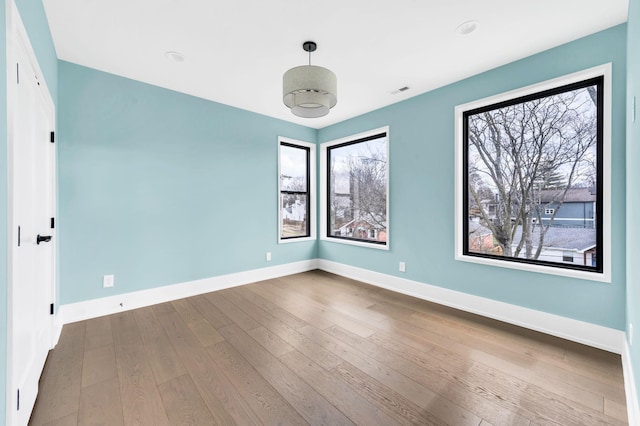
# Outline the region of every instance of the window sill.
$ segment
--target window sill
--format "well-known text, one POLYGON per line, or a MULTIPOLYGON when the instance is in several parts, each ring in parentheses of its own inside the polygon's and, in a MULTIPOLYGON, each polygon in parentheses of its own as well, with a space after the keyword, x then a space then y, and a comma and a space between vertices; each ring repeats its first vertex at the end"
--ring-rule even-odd
POLYGON ((320 241, 325 241, 333 243, 365 247, 380 250, 389 250, 389 243, 383 245, 381 244, 370 243, 362 241, 351 240, 339 238, 326 237, 322 237, 320 241))
POLYGON ((547 274, 585 280, 596 281, 606 283, 611 283, 610 269, 605 264, 605 272, 601 273, 579 270, 567 269, 556 267, 515 262, 496 259, 491 259, 464 255, 457 253, 455 257, 456 261, 461 261, 499 267, 547 274))
POLYGON ((316 237, 315 236, 312 236, 308 237, 293 238, 283 239, 278 238, 278 244, 286 244, 300 242, 316 241, 316 237))

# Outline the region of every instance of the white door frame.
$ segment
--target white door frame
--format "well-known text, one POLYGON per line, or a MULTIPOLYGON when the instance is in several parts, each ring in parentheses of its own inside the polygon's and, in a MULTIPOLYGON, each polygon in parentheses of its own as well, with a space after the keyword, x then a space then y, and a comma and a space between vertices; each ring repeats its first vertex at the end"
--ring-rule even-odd
MULTIPOLYGON (((13 192, 14 183, 13 156, 13 148, 15 135, 14 126, 14 106, 17 102, 15 81, 17 72, 16 67, 18 45, 22 45, 33 69, 39 77, 40 87, 42 88, 43 98, 52 127, 55 127, 55 106, 49 90, 28 37, 27 33, 14 0, 6 0, 7 93, 7 107, 8 189, 8 272, 7 326, 6 405, 6 423, 12 426, 16 412, 14 408, 17 399, 14 391, 17 387, 13 371, 13 355, 11 350, 13 339, 13 329, 14 325, 13 316, 14 308, 12 304, 12 286, 14 282, 13 260, 16 247, 14 243, 15 230, 17 226, 13 211, 15 196, 13 192)), ((57 170, 56 151, 54 147, 49 158, 52 172, 51 180, 51 202, 53 217, 57 217, 56 194, 57 187, 56 176, 57 170)), ((50 292, 53 303, 56 299, 56 281, 57 273, 56 269, 57 237, 51 240, 53 256, 52 263, 52 286, 50 292)), ((51 318, 47 345, 50 349, 54 347, 58 337, 59 333, 54 314, 51 318)), ((51 229, 55 236, 57 229, 51 229)))

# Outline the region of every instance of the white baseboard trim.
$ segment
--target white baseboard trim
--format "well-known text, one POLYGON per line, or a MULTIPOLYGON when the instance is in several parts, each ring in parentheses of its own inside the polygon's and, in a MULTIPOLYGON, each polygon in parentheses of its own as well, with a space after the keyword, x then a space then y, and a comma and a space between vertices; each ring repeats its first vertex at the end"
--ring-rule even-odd
POLYGON ((435 286, 322 259, 318 259, 318 269, 370 284, 379 287, 440 304, 498 320, 555 336, 622 355, 626 336, 623 331, 539 311, 435 286))
POLYGON ((96 299, 69 304, 61 305, 57 315, 57 319, 60 329, 66 324, 157 304, 219 290, 317 269, 317 259, 308 260, 230 274, 144 290, 127 293, 96 299))
POLYGON ((625 338, 624 345, 624 349, 622 353, 622 362, 624 379, 626 400, 628 417, 628 424, 631 426, 636 426, 640 425, 640 407, 638 398, 637 387, 635 382, 635 378, 631 361, 630 352, 627 340, 625 338))
POLYGON ((393 291, 538 331, 619 354, 623 354, 626 346, 626 334, 622 331, 523 307, 436 286, 376 272, 322 259, 313 259, 203 279, 69 304, 61 305, 57 315, 58 326, 53 334, 58 338, 61 328, 65 324, 120 312, 260 281, 312 270, 319 269, 393 291))

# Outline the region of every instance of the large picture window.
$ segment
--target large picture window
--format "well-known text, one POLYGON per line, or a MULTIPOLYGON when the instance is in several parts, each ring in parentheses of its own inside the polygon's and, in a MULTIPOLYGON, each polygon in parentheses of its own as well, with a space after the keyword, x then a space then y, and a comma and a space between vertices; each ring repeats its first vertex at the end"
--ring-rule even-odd
POLYGON ((525 94, 515 93, 484 103, 457 109, 460 131, 460 147, 461 195, 458 242, 462 257, 512 263, 512 267, 530 266, 539 271, 555 269, 603 275, 608 248, 604 244, 605 237, 604 225, 608 215, 605 205, 605 77, 602 71, 596 75, 567 82, 561 80, 537 90, 529 90, 525 94))
POLYGON ((285 140, 281 139, 279 145, 279 242, 286 242, 297 241, 315 238, 313 215, 315 178, 315 146, 305 142, 285 140))
POLYGON ((322 144, 323 196, 323 229, 322 238, 350 244, 365 245, 387 249, 389 232, 388 228, 388 127, 322 144))

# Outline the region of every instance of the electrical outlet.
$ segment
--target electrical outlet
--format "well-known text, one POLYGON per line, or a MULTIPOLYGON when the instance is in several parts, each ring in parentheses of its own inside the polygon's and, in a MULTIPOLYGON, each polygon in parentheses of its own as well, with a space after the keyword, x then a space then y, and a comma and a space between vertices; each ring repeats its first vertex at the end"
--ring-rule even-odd
POLYGON ((266 261, 271 261, 271 252, 266 252, 266 253, 265 257, 266 261))
POLYGON ((114 285, 114 275, 110 274, 112 275, 104 275, 103 278, 103 288, 107 288, 115 286, 114 285))
POLYGON ((399 263, 399 271, 402 272, 406 272, 406 263, 402 261, 400 262, 399 263))

